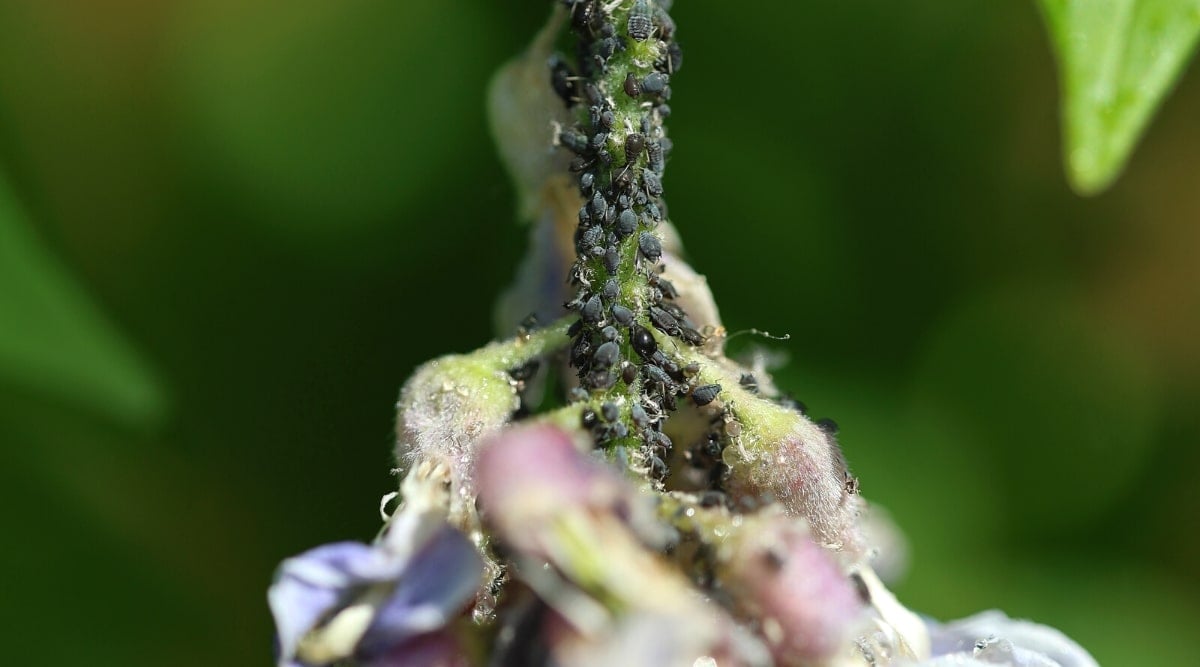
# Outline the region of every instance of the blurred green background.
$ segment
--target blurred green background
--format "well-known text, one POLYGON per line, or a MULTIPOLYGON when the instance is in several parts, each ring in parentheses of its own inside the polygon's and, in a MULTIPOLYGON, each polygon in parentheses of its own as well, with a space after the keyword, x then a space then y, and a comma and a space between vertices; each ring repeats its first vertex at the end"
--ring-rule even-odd
MULTIPOLYGON (((487 134, 483 95, 490 73, 539 29, 549 3, 415 0, 0 0, 0 505, 4 525, 2 622, 10 662, 46 665, 269 665, 272 630, 264 592, 279 559, 326 541, 372 536, 378 498, 395 484, 389 473, 393 399, 403 379, 423 359, 475 347, 490 338, 493 301, 525 247, 510 187, 487 134)), ((834 416, 866 497, 889 510, 911 540, 911 569, 897 591, 908 605, 945 619, 992 607, 1061 627, 1108 665, 1188 664, 1200 615, 1199 495, 1191 490, 1200 448, 1200 70, 1185 74, 1114 189, 1092 200, 1070 194, 1061 168, 1055 66, 1033 2, 676 3, 686 65, 673 84, 668 199, 695 266, 708 275, 730 329, 757 327, 793 336, 772 346, 791 357, 778 379, 819 416, 834 416)))

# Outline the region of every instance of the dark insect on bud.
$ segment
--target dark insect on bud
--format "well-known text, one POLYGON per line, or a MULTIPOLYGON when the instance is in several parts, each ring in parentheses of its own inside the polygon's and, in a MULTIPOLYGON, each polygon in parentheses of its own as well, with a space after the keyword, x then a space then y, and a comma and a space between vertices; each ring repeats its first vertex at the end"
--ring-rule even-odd
POLYGON ((589 408, 584 410, 581 415, 581 423, 584 429, 590 429, 597 424, 597 415, 595 411, 589 408))
POLYGON ((660 38, 664 41, 670 43, 675 32, 676 26, 672 18, 666 13, 665 8, 660 6, 654 16, 654 22, 658 29, 660 38))
POLYGON ((740 376, 739 383, 740 385, 752 393, 758 393, 759 387, 757 379, 753 374, 745 373, 740 376))
POLYGON ((617 405, 612 402, 604 402, 601 407, 601 415, 605 421, 610 422, 616 421, 619 417, 619 411, 617 405))
POLYGON ((641 85, 644 92, 656 94, 662 93, 669 81, 669 76, 661 72, 651 72, 642 79, 641 85))
POLYGON ((589 339, 585 336, 580 336, 572 346, 570 358, 571 364, 578 368, 582 368, 590 363, 590 358, 593 348, 589 339))
POLYGON ((651 321, 656 328, 670 335, 676 335, 679 331, 679 326, 677 321, 670 313, 659 307, 653 306, 649 308, 649 313, 651 321))
POLYGON ((619 293, 620 284, 616 278, 610 278, 602 288, 601 295, 604 300, 611 302, 619 293))
POLYGON ((630 12, 627 24, 627 31, 630 37, 638 42, 645 41, 650 35, 654 26, 651 11, 647 0, 636 0, 630 12))
POLYGON ((593 149, 599 149, 605 146, 609 135, 605 132, 598 132, 590 139, 590 144, 593 149))
POLYGON ((706 338, 701 332, 690 326, 681 327, 678 335, 687 343, 694 346, 702 345, 706 342, 706 338))
POLYGON ((616 40, 610 37, 600 39, 597 43, 597 54, 602 58, 606 60, 612 56, 616 50, 617 46, 616 40))
POLYGON ((646 148, 648 160, 647 165, 650 170, 657 173, 662 173, 665 166, 665 152, 662 145, 658 140, 647 143, 646 148))
POLYGON ((605 327, 601 330, 601 336, 608 341, 616 341, 619 337, 619 332, 615 326, 610 325, 605 327))
POLYGON ((594 246, 590 248, 589 253, 591 255, 598 258, 604 255, 606 251, 603 246, 594 246))
POLYGON ((625 209, 618 217, 615 229, 616 234, 621 238, 629 236, 636 230, 637 224, 637 215, 630 209, 625 209))
POLYGON ((576 173, 584 171, 593 164, 593 160, 582 157, 575 157, 569 165, 569 170, 576 173))
POLYGON ((616 120, 615 113, 611 110, 606 110, 601 113, 599 120, 600 126, 606 130, 611 130, 615 124, 616 120))
POLYGON ((611 425, 611 436, 616 439, 625 438, 628 434, 628 428, 624 423, 618 422, 611 425))
POLYGON ((662 220, 662 214, 660 209, 655 202, 648 202, 646 205, 646 210, 651 220, 657 222, 662 220))
POLYGON ((602 149, 596 153, 596 157, 601 163, 606 166, 611 165, 613 160, 611 153, 606 149, 602 149))
POLYGON ((836 435, 839 431, 839 426, 832 418, 823 418, 816 421, 815 423, 822 431, 831 436, 836 435))
POLYGON ((576 154, 582 154, 588 150, 588 140, 586 136, 572 130, 566 130, 559 133, 559 143, 576 154))
POLYGON ((598 369, 607 369, 612 367, 619 359, 619 346, 616 342, 610 341, 604 343, 597 348, 592 358, 592 367, 598 369))
POLYGON ((588 394, 586 390, 581 387, 573 387, 568 393, 569 400, 573 402, 578 402, 587 400, 588 394))
POLYGON ((628 362, 624 362, 621 371, 621 376, 626 385, 630 385, 637 379, 637 366, 633 365, 628 362))
POLYGON ((647 433, 647 443, 652 447, 664 452, 670 451, 673 444, 670 438, 665 434, 660 431, 654 430, 647 433))
POLYGON ((647 169, 643 174, 643 181, 647 192, 650 196, 657 197, 663 195, 663 187, 660 175, 656 172, 647 169))
POLYGON ((652 333, 647 329, 639 325, 635 325, 631 328, 629 336, 631 344, 635 351, 645 359, 651 358, 657 350, 657 344, 652 333))
POLYGON ((604 234, 604 229, 598 226, 586 228, 583 233, 580 240, 581 252, 586 252, 602 242, 604 234))
POLYGON ((582 330, 583 324, 582 320, 576 320, 567 328, 567 335, 572 338, 576 336, 582 330))
POLYGON ((605 268, 609 274, 616 274, 620 267, 620 256, 616 246, 610 246, 605 253, 604 260, 605 268))
POLYGON ((648 364, 643 367, 643 372, 646 376, 648 381, 661 386, 669 394, 673 393, 675 389, 674 381, 670 377, 665 371, 657 366, 648 364))
POLYGON ((550 59, 549 64, 551 71, 551 83, 556 94, 569 106, 573 104, 577 94, 574 80, 574 75, 569 66, 559 55, 555 54, 550 59))
POLYGON ((584 382, 590 389, 603 391, 609 389, 615 385, 616 381, 616 376, 605 370, 598 370, 590 373, 584 378, 584 382))
POLYGON ((608 204, 600 192, 596 192, 590 204, 590 209, 591 213, 594 218, 601 219, 604 217, 608 204))
POLYGON ((634 175, 631 169, 626 168, 619 173, 613 180, 613 183, 616 190, 621 191, 628 191, 632 187, 634 175))
POLYGON ((649 423, 649 418, 644 409, 640 404, 635 402, 631 407, 631 418, 635 426, 639 428, 645 428, 649 423))
POLYGON ((586 323, 593 324, 600 322, 603 317, 603 307, 601 299, 599 295, 593 295, 585 302, 580 311, 581 317, 586 323))
POLYGON ((585 226, 591 224, 591 216, 588 210, 587 204, 579 210, 578 218, 580 226, 585 226))
POLYGON ((695 388, 692 392, 691 396, 694 403, 698 406, 703 406, 707 405, 713 401, 721 391, 721 385, 717 384, 709 384, 695 388))
POLYGON ((672 74, 679 71, 682 65, 682 52, 678 42, 670 42, 667 47, 667 61, 668 71, 672 74))
POLYGON ((594 186, 595 176, 594 172, 587 171, 581 174, 580 179, 580 187, 585 193, 592 190, 594 186))
POLYGON ((589 27, 598 13, 598 6, 596 0, 577 0, 571 4, 572 24, 579 29, 584 29, 589 27))
POLYGON ((656 106, 655 109, 661 118, 665 120, 666 118, 670 117, 672 111, 671 108, 668 104, 663 103, 656 106))
POLYGON ((645 145, 645 140, 643 135, 639 133, 631 133, 626 136, 624 145, 626 156, 626 164, 632 164, 639 156, 645 145))
POLYGON ((673 299, 678 297, 679 293, 673 284, 668 280, 660 278, 657 283, 658 288, 660 289, 667 298, 673 299))
POLYGON ((625 93, 630 97, 635 98, 639 97, 642 91, 641 84, 634 74, 628 73, 623 85, 625 93))
POLYGON ((633 314, 631 310, 623 305, 618 304, 612 306, 611 311, 614 320, 619 324, 623 326, 627 326, 633 322, 633 314))
POLYGON ((657 262, 661 258, 662 252, 661 244, 658 238, 653 234, 649 232, 642 232, 639 237, 638 243, 639 251, 648 259, 653 262, 657 262))
POLYGON ((599 106, 603 104, 604 98, 598 86, 595 83, 589 82, 584 85, 584 93, 590 105, 595 109, 597 114, 599 113, 599 106))
POLYGON ((699 363, 695 362, 691 362, 684 366, 682 370, 684 375, 689 377, 693 377, 699 373, 700 369, 699 363))

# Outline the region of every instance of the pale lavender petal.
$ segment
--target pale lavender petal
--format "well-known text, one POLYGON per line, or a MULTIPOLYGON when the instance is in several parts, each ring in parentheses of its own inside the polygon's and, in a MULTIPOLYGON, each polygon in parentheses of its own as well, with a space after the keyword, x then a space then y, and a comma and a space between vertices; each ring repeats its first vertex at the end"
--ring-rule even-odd
POLYGON ((443 627, 463 610, 474 597, 480 584, 483 564, 475 548, 463 534, 447 525, 431 538, 407 566, 394 592, 380 608, 359 644, 358 655, 370 657, 383 654, 393 647, 414 637, 443 627))
POLYGON ((402 565, 372 547, 356 542, 342 542, 321 546, 282 562, 268 593, 268 601, 276 622, 282 663, 294 658, 297 642, 328 613, 344 602, 348 592, 364 584, 388 580, 398 575, 402 565))
MULTIPOLYGON (((1056 629, 1028 621, 1009 618, 999 610, 990 610, 948 624, 928 623, 932 644, 932 656, 957 657, 971 657, 977 661, 992 664, 1009 664, 1015 667, 1097 667, 1097 663, 1087 651, 1056 629)), ((929 664, 942 664, 935 661, 929 664)))

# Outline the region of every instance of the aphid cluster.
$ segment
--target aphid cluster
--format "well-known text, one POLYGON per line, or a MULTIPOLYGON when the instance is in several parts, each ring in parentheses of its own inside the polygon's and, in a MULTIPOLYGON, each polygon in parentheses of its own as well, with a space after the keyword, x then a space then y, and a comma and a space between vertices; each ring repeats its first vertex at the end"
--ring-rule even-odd
POLYGON ((577 258, 569 277, 577 293, 565 306, 580 316, 571 330, 569 361, 576 370, 580 386, 571 393, 571 399, 599 401, 600 411, 590 408, 582 416, 599 443, 627 440, 624 445, 637 445, 646 466, 659 477, 666 474, 665 460, 672 441, 662 432, 663 414, 676 409, 678 398, 690 395, 697 406, 713 402, 721 388, 717 385, 693 386, 699 368, 682 368, 669 351, 661 349, 652 328, 687 345, 702 345, 706 338, 674 300, 679 293, 661 274, 664 250, 657 226, 666 216, 662 177, 671 147, 662 123, 669 114, 670 80, 681 64, 681 53, 674 39, 675 29, 665 0, 632 0, 613 2, 594 0, 564 0, 575 42, 574 58, 556 55, 549 62, 551 85, 567 106, 576 112, 577 123, 558 130, 557 143, 575 155, 570 170, 577 175, 582 199, 575 238, 577 258))

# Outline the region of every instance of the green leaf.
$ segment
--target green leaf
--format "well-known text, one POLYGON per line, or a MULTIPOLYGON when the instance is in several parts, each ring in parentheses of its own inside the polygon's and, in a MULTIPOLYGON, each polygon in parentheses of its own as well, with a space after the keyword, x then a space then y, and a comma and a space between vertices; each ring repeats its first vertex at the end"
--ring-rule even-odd
POLYGON ((148 426, 160 421, 165 411, 164 399, 151 372, 81 288, 37 238, 9 188, 6 179, 0 173, 0 387, 12 387, 105 414, 129 425, 148 426))
POLYGON ((1200 0, 1039 0, 1058 58, 1062 92, 1065 162, 1073 187, 1082 194, 1095 194, 1106 188, 1120 171, 1160 101, 1176 81, 1200 35, 1200 0))

